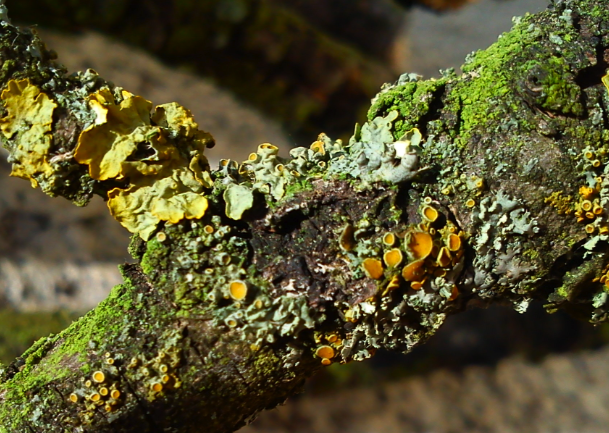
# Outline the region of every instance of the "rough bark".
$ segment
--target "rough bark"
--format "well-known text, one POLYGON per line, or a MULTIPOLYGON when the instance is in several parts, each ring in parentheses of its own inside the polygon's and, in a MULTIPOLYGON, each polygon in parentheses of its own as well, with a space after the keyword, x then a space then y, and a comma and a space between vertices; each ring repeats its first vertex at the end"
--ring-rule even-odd
POLYGON ((601 82, 609 63, 609 12, 603 4, 592 0, 555 1, 548 11, 521 19, 491 47, 468 58, 460 76, 448 70, 440 80, 426 81, 405 74, 397 84, 385 87, 372 103, 367 124, 357 128, 349 144, 333 141, 322 135, 311 147, 292 150, 292 160, 280 160, 273 145, 263 145, 241 165, 226 160, 208 179, 201 146, 212 143, 207 135, 194 132, 192 122, 162 117, 168 106, 151 116, 140 107, 137 123, 149 133, 137 135, 103 110, 131 110, 137 100, 89 72, 68 77, 53 63, 35 35, 2 22, 1 45, 4 117, 0 122, 16 173, 52 195, 61 195, 83 205, 93 192, 107 197, 118 218, 135 233, 130 250, 137 263, 122 268, 125 279, 102 304, 60 334, 42 339, 4 371, 0 392, 0 432, 48 431, 117 432, 141 431, 230 432, 244 424, 259 411, 274 406, 299 389, 304 379, 325 364, 365 359, 380 348, 408 351, 434 334, 448 316, 472 306, 508 302, 522 312, 533 298, 545 300, 548 311, 564 308, 587 321, 606 321, 607 297, 609 167, 606 150, 609 141, 608 90, 601 82), (109 136, 135 147, 114 158, 110 168, 75 161, 100 149, 109 136), (174 182, 139 207, 126 200, 166 182, 170 172, 174 182), (198 179, 202 193, 185 192, 188 176, 198 179), (203 216, 191 207, 203 200, 207 206, 203 216), (190 198, 175 205, 179 193, 190 198))

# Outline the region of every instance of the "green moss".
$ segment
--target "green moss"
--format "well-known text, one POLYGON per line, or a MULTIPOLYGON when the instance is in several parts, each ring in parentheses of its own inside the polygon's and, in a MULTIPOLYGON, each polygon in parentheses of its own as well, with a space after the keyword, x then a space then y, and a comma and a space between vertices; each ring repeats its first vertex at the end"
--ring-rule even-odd
POLYGON ((154 237, 146 243, 145 249, 145 253, 142 255, 140 264, 144 273, 148 275, 154 274, 158 268, 159 264, 165 268, 163 258, 169 253, 169 249, 155 237, 154 237))
POLYGON ((517 122, 522 129, 530 128, 526 115, 518 115, 526 107, 516 98, 509 97, 522 92, 522 78, 528 72, 536 72, 534 63, 519 65, 521 59, 534 57, 537 65, 544 64, 545 70, 538 79, 543 91, 539 101, 541 108, 579 115, 582 109, 576 87, 567 70, 565 60, 552 57, 550 53, 541 58, 529 55, 531 51, 545 51, 538 41, 541 32, 528 17, 514 26, 511 32, 503 34, 492 46, 471 56, 462 67, 464 75, 458 78, 453 74, 447 74, 439 80, 410 82, 386 89, 379 94, 368 113, 369 120, 397 109, 401 116, 393 123, 395 139, 399 138, 407 130, 438 119, 442 121, 447 132, 455 139, 456 143, 464 145, 477 129, 488 127, 490 123, 500 124, 510 119, 517 122), (442 97, 445 89, 448 97, 442 97))
POLYGON ((580 88, 574 81, 574 76, 569 70, 569 66, 563 57, 547 56, 546 58, 536 59, 525 63, 522 68, 523 76, 526 81, 525 85, 529 87, 531 102, 547 111, 569 115, 581 116, 584 111, 581 101, 581 95, 580 88), (540 89, 538 92, 530 89, 540 89))
POLYGON ((537 249, 528 249, 522 252, 522 256, 530 260, 536 260, 540 257, 540 253, 539 252, 537 249))
POLYGON ((131 301, 128 296, 124 297, 120 296, 131 287, 126 283, 114 287, 111 292, 108 298, 98 305, 98 307, 90 312, 81 319, 58 335, 58 337, 67 337, 64 344, 61 349, 52 353, 45 361, 51 364, 61 362, 65 356, 71 356, 75 354, 79 354, 79 359, 84 363, 86 359, 86 353, 90 350, 89 342, 93 342, 100 343, 108 341, 108 336, 115 335, 123 328, 125 315, 128 311, 130 306, 130 302, 123 304, 122 301, 131 301))
POLYGON ((2 65, 0 69, 0 79, 2 82, 6 82, 8 77, 12 74, 16 67, 17 66, 15 61, 13 60, 6 60, 2 65))
POLYGON ((528 29, 529 22, 522 22, 510 32, 502 35, 499 40, 486 50, 477 52, 462 68, 463 72, 472 79, 464 79, 458 82, 452 92, 452 101, 447 101, 447 105, 458 109, 460 120, 460 130, 464 132, 466 139, 474 128, 500 119, 510 107, 505 107, 507 97, 513 90, 515 78, 513 72, 506 67, 520 56, 525 47, 536 38, 536 32, 528 29))
POLYGON ((288 198, 293 196, 300 192, 313 189, 313 186, 310 179, 304 179, 302 180, 296 181, 287 185, 286 188, 284 198, 288 198))
POLYGON ((398 139, 406 132, 419 125, 421 119, 430 112, 431 105, 437 97, 438 93, 442 92, 448 80, 443 78, 438 80, 434 80, 411 82, 393 87, 379 94, 367 114, 369 122, 380 116, 386 116, 389 112, 397 110, 401 116, 394 123, 394 138, 398 139))

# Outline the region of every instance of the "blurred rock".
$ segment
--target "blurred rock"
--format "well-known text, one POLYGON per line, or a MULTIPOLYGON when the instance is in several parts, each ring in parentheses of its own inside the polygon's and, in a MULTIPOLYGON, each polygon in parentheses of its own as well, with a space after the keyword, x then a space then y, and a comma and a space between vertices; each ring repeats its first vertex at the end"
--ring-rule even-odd
POLYGON ((241 429, 240 433, 480 433, 605 433, 609 424, 609 371, 606 367, 609 362, 609 347, 595 352, 550 356, 540 364, 529 363, 517 358, 505 359, 496 368, 480 367, 469 367, 459 373, 440 370, 427 375, 372 388, 353 389, 313 398, 306 395, 289 401, 287 405, 262 414, 252 425, 241 429))
POLYGON ((70 261, 52 262, 43 261, 33 258, 18 261, 2 258, 0 262, 0 308, 16 308, 24 312, 31 312, 64 310, 76 312, 83 312, 93 308, 107 296, 110 289, 122 281, 116 264, 100 262, 88 263, 78 263, 70 261))

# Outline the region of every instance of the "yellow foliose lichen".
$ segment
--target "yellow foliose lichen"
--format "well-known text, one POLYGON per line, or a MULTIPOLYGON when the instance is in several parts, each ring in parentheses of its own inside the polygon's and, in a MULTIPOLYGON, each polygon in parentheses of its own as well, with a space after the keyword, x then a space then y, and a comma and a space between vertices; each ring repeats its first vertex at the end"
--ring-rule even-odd
POLYGON ((89 97, 90 108, 96 113, 95 123, 82 132, 75 153, 76 161, 88 165, 91 177, 101 181, 109 179, 127 179, 129 184, 124 188, 115 188, 108 192, 108 205, 112 215, 132 233, 137 233, 146 241, 161 220, 176 223, 182 219, 202 218, 209 203, 203 194, 203 188, 211 188, 213 183, 209 173, 209 165, 203 153, 204 149, 213 145, 213 138, 207 133, 200 131, 190 112, 176 103, 166 104, 156 107, 154 114, 150 116, 151 102, 122 90, 123 100, 118 105, 109 89, 102 89, 89 97))
POLYGON ((138 143, 137 139, 157 133, 158 128, 150 126, 150 117, 151 103, 143 98, 136 96, 124 91, 123 95, 124 99, 119 105, 115 104, 114 98, 109 89, 105 88, 89 96, 89 105, 96 115, 95 123, 83 131, 79 137, 78 144, 75 150, 74 156, 77 162, 89 165, 89 173, 92 178, 98 180, 104 180, 124 177, 121 168, 122 163, 137 149, 138 143))
POLYGON ((197 125, 191 112, 177 103, 173 102, 156 106, 155 111, 152 117, 153 122, 157 125, 173 129, 186 137, 196 137, 203 147, 211 147, 210 145, 213 140, 209 134, 199 130, 197 125))
POLYGON ((137 233, 146 241, 161 220, 176 223, 185 218, 191 219, 202 217, 207 209, 208 201, 202 194, 194 192, 179 179, 185 175, 185 170, 176 170, 173 176, 155 180, 144 186, 132 186, 127 189, 116 188, 110 191, 108 204, 111 214, 125 227, 132 233, 137 233))
POLYGON ((241 219, 244 212, 252 207, 254 198, 252 190, 244 185, 234 184, 230 184, 224 192, 223 197, 226 204, 225 211, 227 216, 232 219, 237 220, 241 219))
POLYGON ((194 175, 195 179, 200 183, 206 188, 211 189, 213 186, 213 181, 211 177, 210 173, 208 169, 208 162, 206 157, 201 154, 196 154, 198 155, 193 156, 189 164, 190 169, 194 175))
POLYGON ((11 155, 17 160, 13 164, 11 175, 30 180, 32 187, 38 187, 37 176, 52 176, 53 170, 47 159, 52 140, 51 129, 52 131, 53 112, 57 105, 35 85, 31 84, 27 78, 22 80, 10 80, 0 96, 8 113, 6 117, 0 119, 0 128, 7 139, 15 139, 16 146, 11 155))

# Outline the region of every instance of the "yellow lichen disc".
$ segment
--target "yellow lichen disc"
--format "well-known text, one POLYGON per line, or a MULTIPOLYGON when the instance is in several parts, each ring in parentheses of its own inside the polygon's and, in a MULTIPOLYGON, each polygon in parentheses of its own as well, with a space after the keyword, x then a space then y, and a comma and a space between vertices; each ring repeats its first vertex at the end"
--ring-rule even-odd
POLYGON ((425 206, 422 211, 422 214, 425 219, 430 222, 435 222, 437 219, 439 215, 438 211, 434 208, 430 206, 425 206))
POLYGON ((426 232, 412 232, 410 235, 410 239, 408 243, 408 248, 412 254, 415 259, 421 259, 426 257, 432 252, 433 246, 433 240, 430 234, 426 232))
POLYGON ((425 274, 424 259, 421 259, 410 263, 403 268, 402 273, 402 277, 407 281, 411 282, 416 281, 420 281, 425 274))
POLYGON ((356 246, 356 242, 354 238, 354 234, 355 230, 351 224, 347 224, 340 235, 339 242, 341 249, 348 252, 353 250, 356 246))
POLYGON ((258 146, 258 148, 257 152, 262 155, 277 155, 278 153, 278 147, 273 145, 269 143, 263 143, 258 146))
POLYGON ((363 261, 362 266, 366 274, 369 278, 376 279, 381 279, 383 275, 383 267, 381 261, 377 259, 373 258, 368 258, 363 261))
POLYGON ((334 349, 330 346, 324 345, 326 346, 321 346, 317 348, 315 353, 317 357, 323 358, 330 359, 334 357, 335 353, 334 349))
POLYGON ((322 154, 320 155, 325 155, 325 150, 323 142, 318 140, 311 144, 310 149, 316 152, 322 154))
POLYGON ((411 282, 411 289, 416 290, 420 290, 423 286, 426 280, 426 279, 421 280, 423 281, 415 281, 411 282))
POLYGON ((245 282, 238 280, 236 280, 229 283, 229 293, 232 298, 237 301, 243 300, 246 296, 248 291, 247 286, 245 282))
POLYGON ((448 236, 447 245, 448 249, 452 252, 455 252, 459 250, 461 246, 461 238, 457 235, 453 233, 452 233, 448 236))
POLYGON ((385 264, 389 267, 393 267, 397 266, 401 263, 403 259, 403 255, 400 249, 395 248, 386 252, 383 257, 384 259, 385 264))
POLYGON ((459 295, 459 291, 456 285, 453 285, 451 292, 451 296, 448 299, 448 301, 452 301, 456 299, 459 295))
POLYGON ((101 371, 97 371, 93 373, 92 378, 94 382, 99 383, 103 383, 105 380, 105 374, 101 371))
POLYGON ((399 287, 399 277, 398 275, 394 275, 388 284, 386 288, 386 291, 390 291, 394 290, 399 287))
POLYGON ((586 211, 586 212, 591 210, 593 206, 592 202, 589 200, 583 200, 580 205, 582 210, 586 211))
POLYGON ((396 237, 393 233, 389 232, 383 236, 383 243, 388 246, 390 247, 394 245, 396 237))
POLYGON ((447 247, 442 247, 439 253, 437 258, 437 262, 438 266, 442 267, 446 267, 450 266, 452 262, 452 258, 450 253, 447 247))

